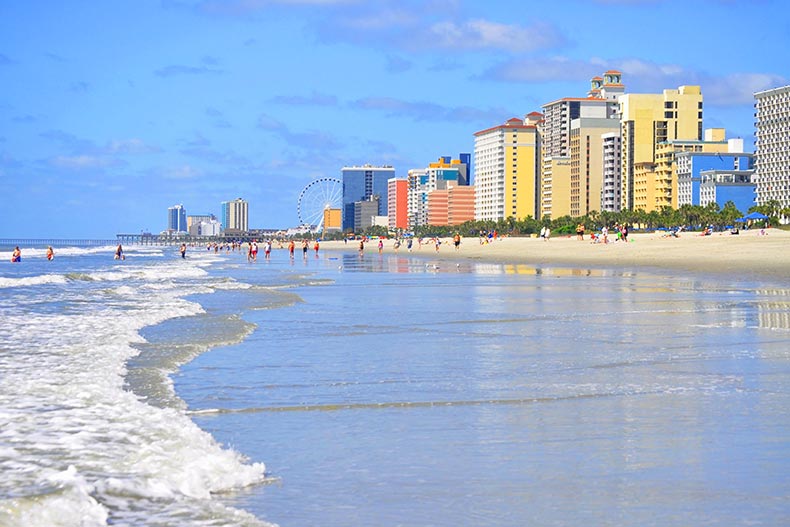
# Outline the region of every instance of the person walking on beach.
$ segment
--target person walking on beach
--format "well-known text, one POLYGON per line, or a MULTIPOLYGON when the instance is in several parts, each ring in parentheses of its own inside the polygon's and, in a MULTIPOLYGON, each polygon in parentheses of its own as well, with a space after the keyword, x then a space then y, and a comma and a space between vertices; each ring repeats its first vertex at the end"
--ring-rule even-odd
POLYGON ((187 251, 186 244, 184 243, 182 243, 180 247, 180 252, 182 259, 185 259, 186 249, 187 251))
POLYGON ((412 252, 413 238, 410 237, 407 242, 407 249, 410 254, 412 252))
POLYGON ((318 258, 319 254, 319 250, 320 246, 319 241, 317 238, 314 243, 314 249, 316 258, 318 258))
POLYGON ((361 239, 359 245, 359 255, 362 256, 364 252, 364 239, 361 239))
POLYGON ((46 254, 47 260, 51 261, 52 260, 54 259, 54 251, 52 247, 50 246, 48 246, 46 254))
POLYGON ((294 259, 295 245, 295 244, 294 240, 290 240, 288 248, 290 257, 292 259, 294 259))
POLYGON ((125 258, 123 251, 122 245, 120 244, 119 244, 116 249, 114 257, 114 259, 119 260, 124 260, 125 258))
POLYGON ((456 233, 453 239, 456 252, 457 250, 458 252, 459 248, 461 242, 461 238, 459 233, 456 233))
POLYGON ((270 259, 270 255, 272 246, 271 240, 267 240, 264 246, 265 259, 268 260, 270 259))
POLYGON ((379 239, 378 246, 378 253, 381 254, 382 254, 383 250, 383 240, 379 239))
POLYGON ((303 258, 306 259, 309 245, 307 239, 303 239, 302 246, 303 254, 303 258))
POLYGON ((20 247, 16 246, 12 253, 11 260, 12 263, 17 263, 21 262, 21 252, 20 247))
POLYGON ((628 242, 628 228, 626 224, 621 225, 621 237, 624 242, 628 242))

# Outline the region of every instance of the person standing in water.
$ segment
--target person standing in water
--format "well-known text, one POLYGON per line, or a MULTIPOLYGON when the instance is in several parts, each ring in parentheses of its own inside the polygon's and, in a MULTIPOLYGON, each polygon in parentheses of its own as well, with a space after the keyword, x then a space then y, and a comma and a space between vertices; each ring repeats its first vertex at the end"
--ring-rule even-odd
POLYGON ((51 261, 52 260, 54 259, 54 251, 52 247, 50 246, 48 246, 46 254, 47 260, 51 261))
POLYGON ((182 243, 180 247, 180 252, 182 259, 185 259, 186 249, 187 249, 185 243, 182 243))
POLYGON ((119 244, 116 249, 114 259, 119 260, 124 260, 125 258, 123 251, 122 245, 120 244, 119 244))
POLYGON ((21 262, 21 251, 20 249, 17 245, 12 253, 11 260, 12 263, 17 263, 21 262))

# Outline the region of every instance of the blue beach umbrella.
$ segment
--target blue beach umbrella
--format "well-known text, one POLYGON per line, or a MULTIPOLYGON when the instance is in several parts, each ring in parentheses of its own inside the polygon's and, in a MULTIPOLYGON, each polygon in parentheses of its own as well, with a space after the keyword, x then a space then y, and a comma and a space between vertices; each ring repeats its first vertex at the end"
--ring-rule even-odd
POLYGON ((747 220, 763 220, 768 219, 768 216, 758 212, 753 212, 745 216, 746 221, 747 220))

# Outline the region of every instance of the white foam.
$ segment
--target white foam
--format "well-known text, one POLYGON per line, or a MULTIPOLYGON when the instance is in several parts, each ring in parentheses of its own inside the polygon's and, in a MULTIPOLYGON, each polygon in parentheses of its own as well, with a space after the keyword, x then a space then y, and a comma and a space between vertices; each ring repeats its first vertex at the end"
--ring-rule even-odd
POLYGON ((0 500, 0 525, 34 527, 60 525, 107 525, 109 514, 123 516, 126 524, 140 524, 141 518, 158 518, 160 522, 184 525, 201 525, 202 510, 244 518, 238 525, 263 525, 252 517, 217 505, 211 498, 212 494, 264 481, 265 466, 261 463, 248 463, 238 453, 222 448, 212 437, 194 424, 182 409, 154 408, 123 388, 126 362, 137 353, 132 344, 143 342, 139 329, 171 318, 202 313, 201 305, 183 299, 186 294, 214 289, 205 268, 178 260, 114 267, 113 261, 87 275, 90 279, 67 280, 64 276, 34 277, 39 283, 62 283, 59 300, 69 305, 65 311, 40 311, 32 298, 31 305, 3 311, 0 321, 0 465, 4 488, 15 489, 13 495, 0 500), (194 500, 184 512, 184 500, 194 500), (195 516, 184 521, 183 514, 195 516))
POLYGON ((66 282, 66 276, 55 274, 43 274, 35 276, 15 278, 16 277, 0 277, 0 288, 27 287, 46 284, 61 284, 66 282))

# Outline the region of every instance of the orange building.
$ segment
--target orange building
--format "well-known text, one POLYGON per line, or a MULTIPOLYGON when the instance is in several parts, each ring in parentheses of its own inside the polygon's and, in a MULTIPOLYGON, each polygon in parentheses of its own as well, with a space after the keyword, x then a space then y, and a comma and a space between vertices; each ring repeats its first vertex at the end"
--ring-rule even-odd
POLYGON ((450 185, 447 189, 435 190, 428 193, 428 225, 440 226, 451 225, 458 225, 475 219, 475 187, 464 185, 450 185))
POLYGON ((388 226, 390 230, 399 229, 408 229, 408 181, 404 178, 390 178, 388 181, 387 209, 388 213, 388 226))

